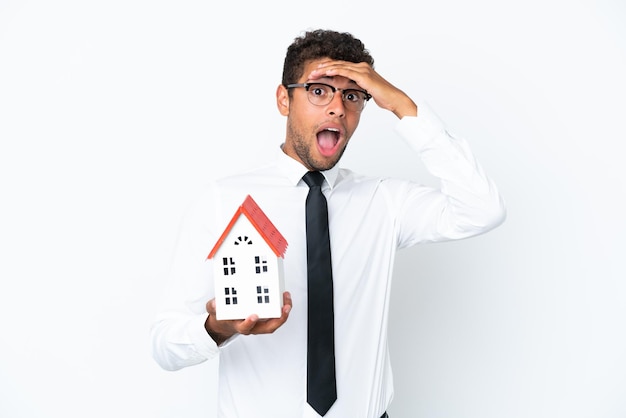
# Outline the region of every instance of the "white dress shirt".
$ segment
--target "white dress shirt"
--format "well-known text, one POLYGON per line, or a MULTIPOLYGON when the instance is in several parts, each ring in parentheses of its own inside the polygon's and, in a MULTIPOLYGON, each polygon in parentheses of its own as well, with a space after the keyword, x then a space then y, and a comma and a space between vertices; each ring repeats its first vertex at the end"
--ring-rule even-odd
MULTIPOLYGON (((171 272, 171 282, 162 308, 156 316, 152 329, 153 357, 164 369, 175 370, 214 358, 219 359, 219 389, 217 410, 219 418, 319 418, 306 401, 307 271, 306 264, 305 201, 309 188, 301 179, 308 169, 279 150, 276 161, 253 171, 211 182, 185 217, 171 272), (249 193, 287 240, 288 246, 284 259, 285 287, 292 294, 293 308, 286 323, 271 335, 235 336, 219 348, 203 328, 207 315, 205 304, 214 297, 211 262, 206 257, 235 212, 249 193)), ((338 166, 323 173, 326 180, 322 188, 328 203, 334 286, 337 386, 338 398, 327 414, 327 418, 379 418, 392 401, 393 386, 387 336, 390 293, 396 249, 423 243, 465 238, 483 233, 499 225, 505 218, 504 203, 492 181, 486 176, 464 140, 450 135, 442 123, 425 104, 420 104, 418 117, 404 117, 395 128, 415 152, 415 164, 422 162, 429 171, 441 180, 441 189, 436 189, 405 180, 364 176, 338 166)))

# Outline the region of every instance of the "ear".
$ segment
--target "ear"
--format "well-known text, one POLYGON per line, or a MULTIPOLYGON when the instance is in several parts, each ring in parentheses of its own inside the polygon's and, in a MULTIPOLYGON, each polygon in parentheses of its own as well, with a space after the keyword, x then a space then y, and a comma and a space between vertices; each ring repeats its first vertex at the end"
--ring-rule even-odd
POLYGON ((289 98, 288 89, 281 84, 277 88, 276 94, 277 106, 280 113, 284 116, 288 116, 289 112, 289 98))

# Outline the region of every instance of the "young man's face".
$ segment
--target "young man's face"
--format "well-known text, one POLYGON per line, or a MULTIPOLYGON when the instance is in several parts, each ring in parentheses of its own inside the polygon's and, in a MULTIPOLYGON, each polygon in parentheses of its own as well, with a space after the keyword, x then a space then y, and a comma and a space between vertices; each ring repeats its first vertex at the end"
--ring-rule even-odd
MULTIPOLYGON (((282 84, 277 91, 277 101, 280 112, 287 117, 287 127, 286 138, 283 151, 290 156, 303 164, 310 170, 327 170, 333 167, 340 159, 352 135, 359 123, 361 112, 347 109, 342 98, 342 91, 336 90, 330 103, 323 105, 312 104, 307 97, 310 93, 303 87, 293 88, 291 100, 286 89, 282 84)), ((326 60, 321 59, 310 62, 306 65, 302 76, 298 82, 303 83, 311 82, 327 84, 339 89, 361 89, 355 82, 341 76, 331 77, 323 77, 312 81, 306 77, 316 68, 319 63, 326 60)))

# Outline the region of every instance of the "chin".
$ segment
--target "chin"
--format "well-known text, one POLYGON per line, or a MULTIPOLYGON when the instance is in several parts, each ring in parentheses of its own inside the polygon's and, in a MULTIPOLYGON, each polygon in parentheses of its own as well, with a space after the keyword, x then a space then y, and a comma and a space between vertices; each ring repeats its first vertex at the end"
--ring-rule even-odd
POLYGON ((331 169, 339 162, 339 158, 335 158, 337 159, 318 161, 313 162, 310 165, 313 170, 322 171, 330 170, 331 169))

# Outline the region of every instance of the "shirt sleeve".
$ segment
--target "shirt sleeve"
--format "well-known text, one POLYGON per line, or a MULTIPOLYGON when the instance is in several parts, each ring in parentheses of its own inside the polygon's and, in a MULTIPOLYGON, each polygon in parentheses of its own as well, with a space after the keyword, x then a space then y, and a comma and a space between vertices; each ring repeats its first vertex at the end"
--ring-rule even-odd
POLYGON ((399 213, 400 230, 398 240, 399 247, 404 247, 423 242, 431 242, 465 238, 484 233, 500 225, 506 217, 505 203, 493 181, 486 175, 482 167, 474 156, 466 140, 449 133, 444 124, 426 103, 418 103, 418 117, 404 117, 398 123, 396 130, 413 150, 418 154, 426 168, 431 174, 440 180, 440 188, 432 188, 410 183, 402 191, 403 197, 399 213))
POLYGON ((203 362, 219 354, 219 348, 203 327, 207 318, 206 303, 214 297, 212 269, 207 257, 215 240, 215 234, 210 224, 214 211, 209 190, 189 208, 183 219, 161 305, 152 325, 150 333, 153 357, 161 367, 167 370, 176 370, 203 362))

